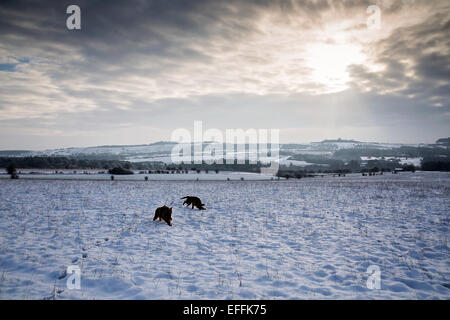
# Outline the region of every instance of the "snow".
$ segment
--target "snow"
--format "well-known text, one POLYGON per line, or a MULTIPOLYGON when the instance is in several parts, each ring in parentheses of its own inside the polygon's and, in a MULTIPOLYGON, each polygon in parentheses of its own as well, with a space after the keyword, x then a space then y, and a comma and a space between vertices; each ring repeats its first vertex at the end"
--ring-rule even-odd
POLYGON ((354 175, 281 181, 134 181, 0 180, 0 299, 280 299, 450 299, 449 205, 450 173, 417 172, 369 177, 354 175), (165 203, 173 207, 173 227, 152 220, 155 208, 165 203), (71 264, 81 268, 81 290, 71 290, 66 287, 67 276, 64 271, 71 264), (379 266, 381 273, 381 290, 367 289, 367 268, 371 265, 379 266), (184 195, 198 195, 206 205, 206 212, 181 207, 184 195))
POLYGON ((305 161, 299 160, 289 160, 287 159, 291 157, 289 155, 288 157, 284 157, 280 158, 278 162, 279 162, 280 165, 286 165, 288 166, 292 164, 293 166, 306 167, 304 166, 314 165, 314 163, 309 163, 305 161))
MULTIPOLYGON (((147 176, 149 181, 209 181, 246 180, 273 180, 279 178, 268 174, 252 173, 248 172, 220 171, 217 173, 211 170, 207 174, 204 170, 199 173, 195 171, 188 171, 188 173, 162 173, 158 174, 154 173, 150 174, 116 175, 114 175, 114 180, 123 181, 144 181, 147 176)), ((20 179, 33 180, 41 180, 45 179, 50 180, 95 180, 100 181, 111 180, 111 174, 106 173, 100 174, 94 170, 87 170, 85 174, 81 172, 76 174, 67 171, 57 170, 63 174, 56 174, 51 170, 20 170, 21 174, 19 174, 20 179)), ((10 175, 5 173, 0 175, 0 179, 10 179, 10 175)))
POLYGON ((422 157, 407 158, 405 157, 406 158, 401 158, 399 162, 401 163, 399 164, 411 164, 417 167, 420 167, 423 159, 422 157))
MULTIPOLYGON (((65 148, 26 152, 21 155, 15 152, 8 155, 12 157, 23 156, 67 156, 67 157, 88 155, 92 156, 113 155, 127 161, 136 162, 154 161, 168 163, 174 162, 171 156, 173 148, 178 144, 167 142, 159 142, 157 143, 142 145, 127 145, 84 147, 65 148)), ((313 142, 308 144, 280 144, 279 150, 273 147, 272 153, 281 152, 287 152, 296 154, 327 155, 331 155, 337 150, 343 149, 364 148, 386 149, 393 148, 398 148, 402 146, 419 146, 419 145, 387 143, 365 142, 313 142)), ((216 142, 208 142, 206 150, 198 152, 196 150, 196 157, 201 155, 201 159, 205 161, 218 161, 222 160, 223 156, 220 151, 223 145, 216 142), (211 150, 216 148, 217 155, 211 155, 211 150)), ((248 154, 249 159, 256 158, 264 163, 277 160, 277 157, 269 157, 262 152, 258 153, 258 145, 252 144, 248 154)), ((234 152, 234 147, 232 151, 226 149, 226 157, 230 158, 245 159, 247 155, 243 152, 234 152)), ((178 160, 188 162, 192 160, 190 156, 178 160)), ((238 143, 238 149, 245 150, 245 145, 238 143)), ((186 146, 191 146, 191 144, 180 143, 177 147, 186 146)), ((261 144, 259 150, 263 150, 267 145, 261 144)), ((193 145, 201 146, 196 141, 193 145)))
POLYGON ((392 157, 394 156, 388 157, 384 157, 366 156, 362 156, 359 158, 363 161, 376 160, 399 161, 398 162, 403 165, 411 164, 417 167, 420 167, 423 159, 422 157, 409 157, 411 158, 405 157, 392 157))

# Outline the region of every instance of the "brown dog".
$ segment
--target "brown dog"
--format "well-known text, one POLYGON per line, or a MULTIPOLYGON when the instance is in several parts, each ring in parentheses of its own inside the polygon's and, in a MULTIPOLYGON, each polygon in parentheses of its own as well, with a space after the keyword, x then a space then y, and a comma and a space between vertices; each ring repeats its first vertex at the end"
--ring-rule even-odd
POLYGON ((170 226, 172 226, 172 207, 170 208, 164 205, 165 206, 160 207, 155 210, 155 215, 153 219, 153 221, 157 220, 159 217, 159 221, 164 221, 170 226))

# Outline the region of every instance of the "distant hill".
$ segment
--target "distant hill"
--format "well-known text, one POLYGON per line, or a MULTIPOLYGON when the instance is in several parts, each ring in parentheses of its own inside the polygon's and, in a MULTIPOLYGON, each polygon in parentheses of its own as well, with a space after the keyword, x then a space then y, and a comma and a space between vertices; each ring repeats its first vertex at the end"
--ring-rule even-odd
POLYGON ((327 139, 320 142, 321 143, 362 143, 362 142, 354 140, 348 140, 339 138, 337 139, 327 139))
POLYGON ((436 141, 436 144, 440 145, 449 146, 450 146, 450 137, 448 138, 441 138, 436 141))
POLYGON ((1 150, 0 152, 0 156, 26 156, 32 154, 33 151, 25 150, 1 150))
POLYGON ((157 142, 154 143, 148 145, 150 146, 163 145, 174 145, 178 144, 177 142, 169 141, 161 141, 157 142))
MULTIPOLYGON (((344 161, 374 156, 406 156, 410 157, 433 156, 445 151, 447 143, 450 143, 450 138, 439 139, 436 144, 429 145, 367 142, 361 142, 356 140, 339 138, 337 139, 326 139, 320 142, 315 142, 299 144, 294 143, 288 144, 280 144, 279 154, 281 159, 297 155, 311 155, 327 157, 336 157, 344 161), (425 148, 440 149, 436 152, 424 150, 417 151, 416 148, 425 148), (412 152, 404 148, 412 148, 412 152)), ((39 151, 17 150, 8 150, 0 151, 0 157, 63 157, 80 160, 127 161, 133 163, 151 162, 172 163, 172 151, 177 142, 169 141, 161 141, 150 144, 130 145, 108 145, 88 147, 77 147, 53 149, 39 151)), ((210 145, 203 155, 203 160, 214 158, 210 151, 216 144, 218 148, 222 143, 204 141, 203 146, 210 145)), ((236 151, 232 151, 230 157, 237 157, 243 156, 237 147, 236 151)), ((310 162, 311 159, 300 156, 292 158, 293 160, 310 162)), ((260 154, 258 158, 267 162, 266 155, 260 154)), ((185 161, 190 162, 191 158, 187 157, 185 161)), ((264 147, 259 149, 265 151, 264 147)), ((258 149, 253 148, 253 152, 258 149)), ((243 147, 247 150, 251 149, 243 147)))

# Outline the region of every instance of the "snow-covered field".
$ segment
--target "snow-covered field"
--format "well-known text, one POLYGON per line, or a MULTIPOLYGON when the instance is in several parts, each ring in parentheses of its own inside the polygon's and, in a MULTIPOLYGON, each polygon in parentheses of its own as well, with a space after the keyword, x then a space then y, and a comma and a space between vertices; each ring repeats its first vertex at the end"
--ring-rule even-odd
MULTIPOLYGON (((203 171, 199 173, 194 171, 190 171, 187 173, 176 173, 144 174, 122 175, 114 175, 114 180, 125 181, 145 181, 145 177, 147 177, 149 181, 198 181, 225 181, 229 180, 233 181, 238 180, 273 180, 278 178, 268 174, 253 173, 247 172, 241 172, 223 171, 216 173, 210 170, 208 174, 203 171)), ((19 174, 20 179, 35 180, 95 180, 99 181, 106 180, 111 180, 111 174, 104 173, 100 174, 96 171, 92 171, 87 174, 80 173, 74 174, 69 173, 55 174, 54 171, 48 171, 40 170, 32 174, 29 173, 23 170, 24 173, 19 174)), ((4 173, 0 175, 0 179, 10 179, 10 175, 4 173)))
POLYGON ((375 160, 377 160, 398 161, 401 165, 406 165, 410 164, 416 166, 416 167, 420 167, 423 159, 422 157, 409 157, 411 158, 403 157, 376 157, 372 156, 366 157, 362 156, 364 157, 360 157, 362 161, 375 160))
POLYGON ((316 178, 281 181, 106 181, 30 180, 0 180, 0 299, 7 299, 124 299, 267 299, 393 298, 398 299, 450 299, 450 253, 448 244, 450 216, 450 174, 417 172, 371 177, 354 176, 316 178), (152 220, 155 208, 165 203, 173 207, 173 227, 152 220), (67 276, 64 271, 70 264, 81 268, 81 290, 66 288, 67 276), (207 206, 206 212, 182 208, 179 198, 186 195, 198 195, 207 206), (370 264, 380 267, 381 289, 368 289, 366 284, 370 264))

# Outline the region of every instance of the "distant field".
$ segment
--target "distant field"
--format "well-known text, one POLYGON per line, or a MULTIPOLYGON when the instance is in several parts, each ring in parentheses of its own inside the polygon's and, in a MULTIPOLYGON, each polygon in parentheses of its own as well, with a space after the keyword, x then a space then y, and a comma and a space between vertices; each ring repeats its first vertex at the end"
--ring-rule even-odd
MULTIPOLYGON (((272 175, 244 172, 240 172, 222 171, 218 173, 211 171, 208 173, 203 172, 198 173, 190 171, 188 174, 183 173, 145 174, 121 175, 114 175, 114 180, 123 181, 144 181, 147 176, 149 181, 196 181, 197 179, 203 181, 227 181, 228 179, 232 181, 237 180, 270 180, 279 179, 272 175)), ((111 180, 111 174, 97 174, 98 171, 88 170, 86 174, 82 174, 83 170, 76 174, 70 173, 70 171, 66 171, 61 174, 55 174, 55 170, 20 170, 24 173, 19 175, 20 179, 30 180, 96 180, 100 181, 111 180)), ((0 175, 0 179, 10 179, 10 176, 5 173, 0 175)))
POLYGON ((129 181, 0 180, 0 299, 228 299, 342 299, 346 298, 367 299, 450 299, 450 253, 448 241, 450 225, 450 173, 417 172, 369 177, 356 175, 281 181, 129 181), (165 203, 173 208, 173 227, 152 220, 154 209, 165 203), (67 276, 65 270, 70 264, 81 268, 81 290, 69 290, 66 286, 67 276), (181 196, 197 195, 206 203, 207 211, 200 211, 183 208, 181 196), (367 289, 368 268, 371 264, 380 267, 381 290, 367 289))

